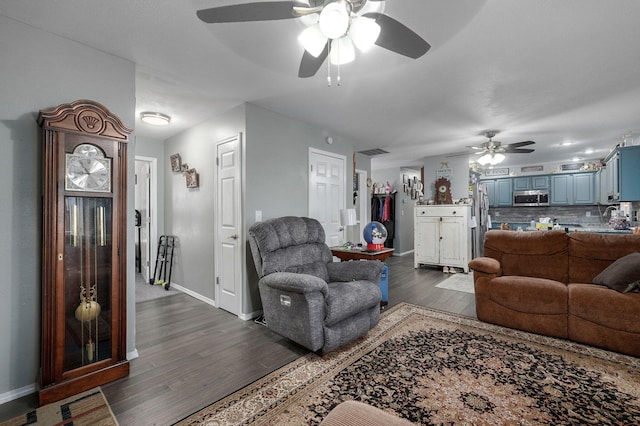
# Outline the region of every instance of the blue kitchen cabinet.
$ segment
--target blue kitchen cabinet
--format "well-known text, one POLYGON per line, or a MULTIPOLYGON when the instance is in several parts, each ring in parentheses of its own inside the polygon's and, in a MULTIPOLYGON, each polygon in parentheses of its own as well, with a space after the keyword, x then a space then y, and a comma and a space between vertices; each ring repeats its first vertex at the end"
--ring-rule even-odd
POLYGON ((595 173, 582 173, 573 175, 573 204, 580 205, 590 205, 595 204, 595 173))
POLYGON ((512 206, 513 200, 512 201, 513 193, 513 179, 509 178, 501 178, 503 179, 486 180, 482 180, 482 182, 485 186, 487 190, 489 203, 489 207, 499 207, 512 206))
POLYGON ((595 188, 594 179, 595 173, 590 172, 588 173, 564 174, 550 176, 551 187, 550 190, 550 205, 590 205, 595 204, 595 188))
POLYGON ((566 205, 573 204, 573 175, 569 174, 564 174, 560 175, 552 175, 550 178, 550 205, 566 205))
POLYGON ((513 191, 532 190, 549 190, 549 176, 545 175, 541 175, 539 176, 523 177, 519 177, 513 178, 513 191))
POLYGON ((618 177, 619 201, 629 202, 634 201, 640 201, 640 146, 630 146, 628 147, 622 147, 618 148, 620 154, 619 158, 618 177))
POLYGON ((548 190, 549 188, 549 176, 545 175, 541 176, 533 176, 529 179, 531 179, 531 189, 536 190, 548 190))
POLYGON ((503 179, 497 179, 496 182, 495 193, 496 191, 496 206, 512 206, 513 202, 513 179, 509 178, 503 179))

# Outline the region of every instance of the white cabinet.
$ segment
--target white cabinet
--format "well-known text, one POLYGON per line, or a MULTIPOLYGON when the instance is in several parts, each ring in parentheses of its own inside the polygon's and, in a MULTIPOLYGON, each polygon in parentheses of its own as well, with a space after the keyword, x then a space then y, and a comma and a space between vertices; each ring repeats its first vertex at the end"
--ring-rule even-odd
POLYGON ((414 265, 417 269, 421 264, 462 268, 466 274, 469 270, 467 265, 471 258, 471 239, 470 218, 471 208, 467 205, 439 205, 437 206, 416 206, 414 218, 414 265))

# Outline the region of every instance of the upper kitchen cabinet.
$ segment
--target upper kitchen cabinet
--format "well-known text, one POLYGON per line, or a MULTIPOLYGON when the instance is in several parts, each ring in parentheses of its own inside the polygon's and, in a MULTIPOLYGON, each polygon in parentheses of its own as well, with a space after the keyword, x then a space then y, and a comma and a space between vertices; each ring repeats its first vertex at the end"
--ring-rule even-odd
POLYGON ((542 176, 520 177, 513 178, 513 191, 532 190, 549 190, 549 176, 543 175, 542 176))
POLYGON ((503 179, 485 180, 481 181, 486 185, 489 201, 489 205, 492 207, 505 207, 512 206, 513 202, 513 179, 509 178, 501 178, 503 179))
POLYGON ((584 205, 595 204, 595 173, 588 173, 566 174, 550 175, 550 205, 584 205))
POLYGON ((618 147, 609 154, 605 160, 605 166, 600 173, 600 190, 601 196, 600 202, 605 203, 612 203, 636 201, 640 201, 640 185, 637 184, 640 180, 640 146, 618 147))

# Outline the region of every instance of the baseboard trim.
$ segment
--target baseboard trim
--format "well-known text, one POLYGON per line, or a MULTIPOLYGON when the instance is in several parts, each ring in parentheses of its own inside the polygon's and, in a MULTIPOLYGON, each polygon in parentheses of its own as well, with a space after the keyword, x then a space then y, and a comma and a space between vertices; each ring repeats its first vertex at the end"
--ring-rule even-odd
POLYGON ((32 384, 0 394, 0 405, 11 401, 34 393, 37 391, 38 387, 36 383, 32 383, 32 384))
POLYGON ((179 285, 172 282, 170 286, 188 295, 197 299, 214 307, 217 307, 215 301, 215 300, 202 296, 202 295, 182 286, 179 285))
POLYGON ((403 256, 409 254, 414 253, 415 250, 413 249, 405 252, 399 253, 394 252, 393 255, 394 256, 403 256))
POLYGON ((139 353, 136 348, 132 351, 127 353, 126 355, 126 359, 129 361, 130 361, 139 357, 139 353))

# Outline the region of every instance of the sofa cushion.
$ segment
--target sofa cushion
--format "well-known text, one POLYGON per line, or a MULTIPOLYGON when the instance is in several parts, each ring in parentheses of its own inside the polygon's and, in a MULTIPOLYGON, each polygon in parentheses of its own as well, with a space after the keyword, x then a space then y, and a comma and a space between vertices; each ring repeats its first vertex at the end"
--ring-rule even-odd
MULTIPOLYGON (((613 291, 601 285, 585 284, 573 284, 568 285, 569 293, 569 315, 609 329, 632 333, 640 334, 640 324, 638 320, 640 313, 640 293, 630 293, 624 294, 613 291)), ((589 330, 578 330, 584 334, 589 330)))
POLYGON ((484 248, 484 256, 499 260, 503 275, 515 276, 538 277, 568 283, 568 264, 567 235, 564 231, 519 232, 511 231, 492 230, 485 233, 484 248))
POLYGON ((640 251, 640 235, 620 234, 602 234, 587 232, 576 232, 569 234, 568 252, 569 250, 569 282, 574 283, 591 283, 596 276, 616 260, 625 256, 631 253, 640 251))
POLYGON ((327 268, 326 263, 320 261, 309 263, 303 265, 295 266, 291 266, 287 268, 285 272, 291 272, 295 273, 312 275, 321 279, 328 283, 329 277, 327 268))
POLYGON ((640 252, 634 252, 623 257, 615 261, 593 279, 593 283, 606 286, 619 292, 625 293, 632 290, 638 286, 638 280, 640 280, 640 252))
POLYGON ((489 296, 491 300, 500 305, 515 311, 526 313, 547 315, 560 314, 566 314, 568 311, 568 290, 566 284, 553 280, 541 278, 518 276, 501 276, 490 280, 489 296))

